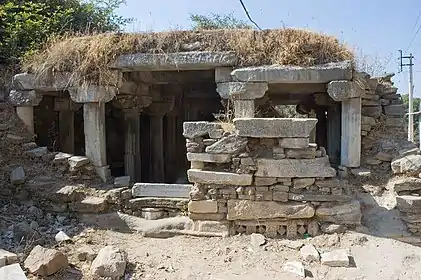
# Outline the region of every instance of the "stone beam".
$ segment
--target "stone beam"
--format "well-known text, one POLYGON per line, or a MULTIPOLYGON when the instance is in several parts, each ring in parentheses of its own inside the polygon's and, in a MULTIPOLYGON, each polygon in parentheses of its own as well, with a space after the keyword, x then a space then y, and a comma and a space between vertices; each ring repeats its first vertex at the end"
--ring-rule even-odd
POLYGON ((341 165, 347 167, 360 167, 361 147, 361 98, 352 98, 354 99, 349 99, 342 102, 341 119, 341 165))
POLYGON ((144 83, 151 84, 164 84, 185 83, 192 83, 192 82, 196 83, 213 82, 214 78, 214 74, 213 71, 190 71, 155 71, 147 73, 142 73, 139 77, 140 81, 144 83))
POLYGON ((100 103, 98 102, 105 103, 111 101, 115 97, 117 93, 117 87, 107 86, 85 85, 87 86, 83 86, 74 88, 69 88, 69 93, 71 98, 74 102, 81 103, 100 103))
POLYGON ((200 70, 213 69, 217 67, 230 66, 236 65, 238 59, 234 52, 185 52, 161 54, 141 53, 125 55, 119 56, 115 62, 110 65, 110 68, 115 69, 119 69, 123 71, 167 71, 190 70, 200 70))
POLYGON ((221 97, 221 98, 226 99, 233 98, 231 99, 237 100, 235 99, 242 100, 252 100, 262 98, 265 94, 268 89, 268 83, 256 83, 234 82, 229 82, 227 83, 219 83, 217 86, 217 91, 221 97))
POLYGON ((117 95, 115 99, 112 101, 113 105, 120 109, 124 110, 125 109, 144 108, 149 106, 152 102, 152 97, 150 96, 146 96, 126 95, 117 95))
POLYGON ((234 80, 246 82, 256 82, 279 83, 327 83, 336 80, 352 80, 352 73, 353 69, 351 61, 342 61, 344 62, 331 63, 307 67, 275 65, 271 66, 264 66, 243 68, 234 70, 231 74, 234 80))
POLYGON ((343 101, 352 98, 356 98, 361 96, 365 93, 365 89, 360 86, 360 85, 353 81, 345 81, 341 80, 343 81, 333 81, 328 84, 327 91, 330 97, 335 101, 343 101))

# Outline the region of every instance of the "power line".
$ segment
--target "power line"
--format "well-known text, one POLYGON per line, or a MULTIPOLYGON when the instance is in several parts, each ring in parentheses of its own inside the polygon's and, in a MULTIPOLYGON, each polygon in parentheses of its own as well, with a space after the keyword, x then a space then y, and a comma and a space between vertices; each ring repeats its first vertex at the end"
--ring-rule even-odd
POLYGON ((407 52, 413 43, 416 38, 418 34, 421 29, 421 25, 420 25, 413 36, 411 40, 409 45, 408 46, 405 52, 407 52))
POLYGON ((241 5, 242 5, 243 9, 247 16, 250 21, 260 30, 262 30, 258 24, 254 21, 253 20, 250 15, 245 5, 242 0, 239 0, 241 5))
POLYGON ((414 25, 411 31, 411 33, 413 33, 417 25, 421 15, 421 10, 420 10, 417 17, 414 25))

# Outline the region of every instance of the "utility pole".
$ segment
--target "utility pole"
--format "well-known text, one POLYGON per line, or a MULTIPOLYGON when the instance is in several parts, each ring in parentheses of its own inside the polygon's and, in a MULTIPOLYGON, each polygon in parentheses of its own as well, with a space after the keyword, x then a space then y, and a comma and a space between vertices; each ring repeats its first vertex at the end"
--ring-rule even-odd
POLYGON ((413 80, 413 57, 412 53, 408 56, 403 56, 402 54, 402 50, 399 50, 400 54, 400 72, 402 72, 403 66, 409 66, 409 100, 408 121, 408 141, 414 142, 414 124, 413 103, 413 87, 414 89, 413 80), (403 64, 403 59, 409 59, 409 63, 405 64, 403 64))

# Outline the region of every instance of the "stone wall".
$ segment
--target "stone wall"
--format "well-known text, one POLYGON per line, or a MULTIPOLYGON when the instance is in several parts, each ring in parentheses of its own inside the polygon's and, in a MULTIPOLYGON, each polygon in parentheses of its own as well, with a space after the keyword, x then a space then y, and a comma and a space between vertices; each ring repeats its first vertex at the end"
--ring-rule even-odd
POLYGON ((194 184, 190 193, 190 201, 188 205, 189 217, 196 221, 212 221, 221 225, 229 234, 258 232, 270 237, 283 237, 292 238, 306 235, 317 236, 321 225, 333 223, 353 226, 360 223, 361 215, 359 203, 351 200, 347 188, 347 182, 335 178, 337 171, 330 166, 325 149, 309 142, 310 133, 315 127, 317 119, 244 118, 243 118, 237 118, 232 125, 204 122, 184 122, 184 136, 186 137, 187 157, 191 164, 191 168, 188 172, 188 180, 194 184))

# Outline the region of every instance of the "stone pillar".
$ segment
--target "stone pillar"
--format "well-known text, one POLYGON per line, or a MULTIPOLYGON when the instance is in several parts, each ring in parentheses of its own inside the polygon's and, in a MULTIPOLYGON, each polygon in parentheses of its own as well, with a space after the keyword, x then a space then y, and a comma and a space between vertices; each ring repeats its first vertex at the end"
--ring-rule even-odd
POLYGON ((151 130, 150 138, 152 154, 152 174, 153 181, 158 182, 163 182, 165 179, 165 168, 164 155, 163 122, 164 114, 159 114, 158 113, 150 115, 150 132, 151 130))
POLYGON ((28 131, 29 132, 33 134, 34 132, 34 107, 32 106, 17 106, 16 109, 17 116, 20 118, 26 127, 28 131))
POLYGON ((9 99, 10 103, 16 106, 16 112, 18 116, 22 121, 30 133, 34 133, 34 107, 38 105, 42 101, 42 96, 34 91, 36 90, 11 90, 9 95, 9 99))
POLYGON ((327 130, 327 153, 329 157, 331 164, 339 165, 340 161, 340 156, 341 142, 337 140, 341 138, 341 104, 335 104, 328 107, 327 130))
POLYGON ((341 121, 341 165, 347 167, 360 167, 361 149, 361 98, 351 98, 353 99, 348 99, 342 102, 341 121))
POLYGON ((262 98, 265 94, 268 89, 268 83, 259 83, 237 82, 226 82, 224 83, 218 83, 217 87, 217 91, 222 99, 232 99, 234 104, 234 114, 235 118, 253 118, 255 115, 255 99, 262 98))
POLYGON ((140 109, 136 108, 131 109, 123 109, 125 116, 126 125, 125 144, 125 174, 129 176, 133 182, 141 182, 141 166, 140 143, 140 115, 140 109))

